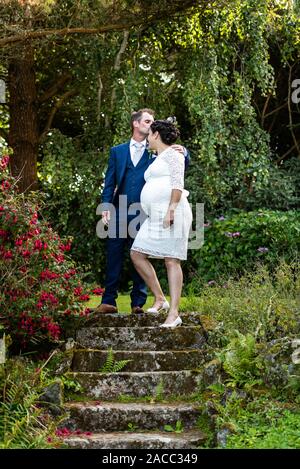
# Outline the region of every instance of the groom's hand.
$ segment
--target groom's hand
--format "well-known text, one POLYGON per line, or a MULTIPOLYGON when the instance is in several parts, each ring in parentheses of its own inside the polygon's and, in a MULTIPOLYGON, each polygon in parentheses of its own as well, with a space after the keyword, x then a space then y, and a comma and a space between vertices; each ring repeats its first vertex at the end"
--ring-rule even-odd
POLYGON ((185 155, 185 149, 182 145, 176 144, 172 145, 171 144, 171 148, 175 150, 176 151, 177 151, 182 154, 185 155))
POLYGON ((107 226, 109 224, 110 218, 110 211, 103 211, 101 215, 102 215, 102 220, 103 224, 107 226))

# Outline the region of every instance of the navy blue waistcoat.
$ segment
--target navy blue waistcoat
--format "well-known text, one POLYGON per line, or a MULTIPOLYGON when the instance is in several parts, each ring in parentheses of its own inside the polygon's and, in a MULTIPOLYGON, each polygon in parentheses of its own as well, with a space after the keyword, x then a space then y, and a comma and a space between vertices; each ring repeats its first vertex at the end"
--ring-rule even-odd
MULTIPOLYGON (((125 172, 120 186, 118 190, 116 195, 127 195, 127 201, 129 206, 131 203, 140 202, 140 197, 141 191, 145 183, 144 177, 144 173, 149 165, 149 157, 148 152, 144 152, 144 153, 138 164, 134 166, 131 159, 130 152, 128 152, 125 172)), ((116 205, 118 202, 116 199, 116 205)))

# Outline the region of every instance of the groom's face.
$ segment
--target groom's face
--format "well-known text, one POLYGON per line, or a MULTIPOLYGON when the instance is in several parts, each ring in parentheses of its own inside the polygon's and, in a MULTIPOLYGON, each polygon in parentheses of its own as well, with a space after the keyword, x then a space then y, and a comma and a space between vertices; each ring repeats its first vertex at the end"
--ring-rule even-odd
POLYGON ((141 120, 136 122, 138 122, 138 129, 141 134, 145 137, 147 137, 149 133, 150 126, 154 120, 154 117, 150 114, 146 112, 145 111, 142 115, 141 120))

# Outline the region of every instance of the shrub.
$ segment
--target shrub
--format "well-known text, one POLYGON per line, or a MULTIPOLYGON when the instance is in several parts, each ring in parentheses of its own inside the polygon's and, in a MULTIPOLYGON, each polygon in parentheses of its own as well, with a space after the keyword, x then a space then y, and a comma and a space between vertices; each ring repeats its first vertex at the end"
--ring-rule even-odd
POLYGON ((101 199, 100 195, 104 177, 104 170, 108 160, 103 157, 101 150, 78 145, 70 138, 63 135, 57 130, 52 130, 43 146, 43 157, 42 164, 39 169, 39 178, 42 190, 45 194, 47 202, 46 210, 43 212, 54 228, 63 236, 73 236, 72 257, 78 263, 87 267, 90 272, 91 279, 99 282, 103 275, 105 268, 105 243, 96 236, 96 226, 101 217, 95 213, 101 199))
POLYGON ((14 341, 14 348, 26 349, 39 341, 48 343, 55 342, 59 340, 67 324, 73 321, 75 317, 81 317, 90 311, 84 307, 84 302, 89 299, 82 282, 84 275, 78 272, 74 263, 68 256, 71 246, 71 239, 62 239, 39 214, 39 210, 43 203, 40 193, 31 193, 30 195, 18 194, 16 190, 16 180, 10 176, 8 169, 9 156, 5 155, 0 161, 0 271, 1 279, 0 292, 1 322, 14 341))
POLYGON ((296 211, 282 212, 278 211, 262 210, 263 211, 242 212, 234 213, 214 220, 208 221, 205 227, 204 244, 200 249, 192 253, 192 261, 195 265, 196 277, 196 282, 201 283, 218 280, 222 276, 240 276, 245 270, 250 271, 257 263, 266 265, 273 269, 278 265, 279 257, 288 262, 294 261, 299 256, 300 240, 300 213, 296 211))
POLYGON ((229 337, 237 330, 242 334, 251 334, 261 340, 271 340, 283 337, 290 334, 298 335, 300 322, 299 307, 300 277, 299 264, 288 265, 282 260, 272 274, 266 266, 259 266, 253 273, 249 272, 238 280, 232 279, 218 283, 214 282, 210 283, 203 288, 199 297, 191 296, 181 301, 181 308, 188 311, 199 311, 211 321, 219 324, 214 334, 222 340, 223 344, 227 343, 229 337))

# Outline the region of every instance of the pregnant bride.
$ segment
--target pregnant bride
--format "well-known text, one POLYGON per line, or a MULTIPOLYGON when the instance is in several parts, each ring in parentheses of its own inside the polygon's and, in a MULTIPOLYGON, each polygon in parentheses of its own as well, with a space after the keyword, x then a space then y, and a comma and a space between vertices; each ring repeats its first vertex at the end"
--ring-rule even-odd
POLYGON ((143 278, 153 293, 155 298, 154 306, 146 311, 154 314, 163 309, 169 311, 166 321, 160 326, 171 328, 181 325, 182 321, 178 314, 178 310, 182 287, 183 277, 180 261, 187 258, 188 237, 192 221, 192 213, 187 199, 188 193, 184 188, 184 156, 172 148, 180 133, 173 123, 168 120, 156 120, 151 124, 148 138, 150 149, 157 151, 157 156, 152 164, 147 169, 144 176, 146 181, 141 194, 141 204, 143 209, 148 217, 142 225, 131 248, 131 257, 136 269, 143 278), (170 296, 170 305, 166 300, 154 269, 148 258, 163 258, 166 264, 170 296))

